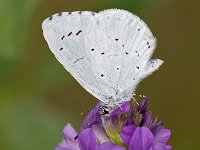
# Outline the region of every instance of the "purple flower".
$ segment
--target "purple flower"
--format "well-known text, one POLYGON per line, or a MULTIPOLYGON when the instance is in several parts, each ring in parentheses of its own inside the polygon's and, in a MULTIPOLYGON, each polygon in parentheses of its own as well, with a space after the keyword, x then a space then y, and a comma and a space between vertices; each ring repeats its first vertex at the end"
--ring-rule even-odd
POLYGON ((69 123, 68 125, 66 125, 63 132, 64 132, 64 140, 54 149, 57 150, 125 150, 125 148, 121 146, 113 144, 108 138, 104 130, 101 126, 93 125, 92 128, 83 129, 78 136, 78 139, 76 140, 73 138, 76 137, 78 133, 75 130, 69 123))
POLYGON ((164 128, 164 127, 162 122, 158 122, 157 118, 153 117, 147 106, 147 98, 145 97, 143 101, 138 105, 134 101, 125 103, 120 107, 116 109, 108 116, 104 115, 100 115, 101 105, 99 102, 93 110, 89 112, 86 118, 83 122, 80 128, 80 133, 78 134, 73 127, 69 124, 65 126, 64 131, 64 140, 54 150, 127 150, 125 149, 132 150, 172 150, 172 146, 168 145, 167 144, 171 135, 171 130, 164 128), (77 137, 77 139, 73 138, 77 137))

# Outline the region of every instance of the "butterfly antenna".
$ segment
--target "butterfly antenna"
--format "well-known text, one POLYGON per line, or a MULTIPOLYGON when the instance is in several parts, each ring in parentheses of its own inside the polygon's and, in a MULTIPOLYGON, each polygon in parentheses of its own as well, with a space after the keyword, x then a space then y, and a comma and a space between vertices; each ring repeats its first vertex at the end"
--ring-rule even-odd
MULTIPOLYGON (((92 121, 99 111, 98 112, 94 114, 90 120, 88 122, 84 128, 85 129, 89 126, 91 121, 92 121)), ((92 109, 82 112, 81 115, 87 114, 88 113, 96 109, 97 108, 92 108, 92 109)), ((79 133, 77 136, 73 138, 73 140, 77 140, 79 135, 79 133)))
MULTIPOLYGON (((90 124, 94 118, 95 116, 96 118, 96 116, 100 111, 101 110, 98 111, 94 114, 93 115, 84 128, 85 129, 89 126, 94 124, 95 123, 91 124, 90 124)), ((96 109, 95 107, 93 110, 96 109)))
MULTIPOLYGON (((89 123, 91 123, 91 122, 94 118, 99 112, 99 111, 93 115, 86 125, 85 127, 84 125, 84 129, 86 129, 89 125, 93 125, 89 123)), ((79 135, 79 133, 77 136, 73 138, 73 140, 77 140, 79 135)), ((91 109, 89 112, 92 111, 91 109)), ((94 109, 93 108, 93 110, 94 110, 94 109)))

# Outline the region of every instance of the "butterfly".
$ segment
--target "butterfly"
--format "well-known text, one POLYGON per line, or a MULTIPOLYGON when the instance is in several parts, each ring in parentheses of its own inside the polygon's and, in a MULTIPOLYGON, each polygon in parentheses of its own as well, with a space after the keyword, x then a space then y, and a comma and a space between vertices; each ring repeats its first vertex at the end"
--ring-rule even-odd
POLYGON ((98 13, 87 11, 64 12, 56 14, 48 18, 42 23, 43 35, 47 42, 50 49, 57 59, 72 76, 77 80, 79 84, 95 97, 101 101, 101 105, 104 107, 107 114, 117 107, 130 100, 134 97, 136 87, 140 81, 159 68, 163 61, 159 59, 150 59, 156 47, 156 39, 146 24, 137 16, 125 10, 115 9, 108 9, 98 13))

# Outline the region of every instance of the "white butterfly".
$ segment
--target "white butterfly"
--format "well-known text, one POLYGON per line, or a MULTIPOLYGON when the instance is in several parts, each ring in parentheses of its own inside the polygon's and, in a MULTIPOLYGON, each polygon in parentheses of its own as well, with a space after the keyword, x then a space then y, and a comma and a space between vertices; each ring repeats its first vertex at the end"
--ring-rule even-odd
POLYGON ((150 59, 156 46, 156 40, 147 26, 140 18, 125 10, 113 9, 109 9, 96 13, 87 11, 65 12, 54 15, 45 20, 42 24, 43 34, 51 50, 59 61, 64 67, 86 90, 102 102, 102 106, 107 106, 109 111, 129 100, 134 96, 134 91, 138 83, 144 78, 159 68, 163 61, 159 59, 150 59))

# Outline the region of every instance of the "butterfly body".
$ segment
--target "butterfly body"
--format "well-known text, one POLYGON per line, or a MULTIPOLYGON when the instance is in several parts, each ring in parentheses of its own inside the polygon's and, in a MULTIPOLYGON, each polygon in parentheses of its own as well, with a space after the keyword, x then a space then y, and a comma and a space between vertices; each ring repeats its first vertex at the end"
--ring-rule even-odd
POLYGON ((134 92, 137 85, 141 80, 159 68, 163 61, 159 59, 152 60, 150 59, 156 46, 156 40, 148 27, 140 18, 125 10, 114 9, 110 9, 97 13, 87 11, 67 13, 69 12, 56 14, 45 20, 42 25, 44 36, 51 50, 57 59, 72 76, 90 93, 101 101, 103 106, 106 106, 109 111, 127 101, 131 100, 135 93, 134 92))

